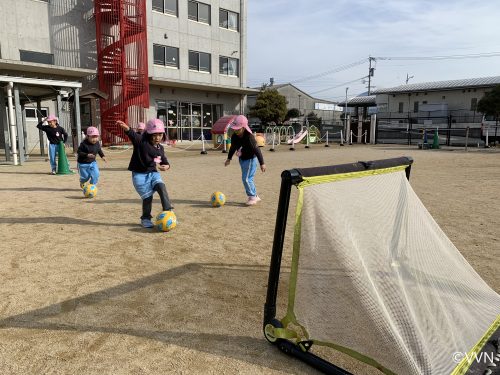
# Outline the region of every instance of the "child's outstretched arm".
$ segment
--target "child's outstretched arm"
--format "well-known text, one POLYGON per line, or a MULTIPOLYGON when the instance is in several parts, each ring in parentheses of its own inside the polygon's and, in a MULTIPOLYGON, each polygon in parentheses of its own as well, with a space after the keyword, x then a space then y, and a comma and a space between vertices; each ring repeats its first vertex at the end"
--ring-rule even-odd
POLYGON ((118 120, 117 122, 116 120, 116 125, 120 126, 125 132, 126 130, 126 132, 130 130, 130 128, 127 124, 120 120, 118 120))

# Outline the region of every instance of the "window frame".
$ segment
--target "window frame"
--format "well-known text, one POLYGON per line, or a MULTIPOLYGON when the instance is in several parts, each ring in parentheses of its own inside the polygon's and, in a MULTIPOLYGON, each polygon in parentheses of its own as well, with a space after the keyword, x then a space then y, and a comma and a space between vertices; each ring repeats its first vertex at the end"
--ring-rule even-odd
POLYGON ((219 55, 219 74, 228 76, 233 77, 240 77, 240 63, 239 59, 221 55, 220 57, 219 55), (229 74, 229 61, 233 59, 236 63, 236 74, 229 74), (227 69, 226 67, 227 72, 224 72, 223 63, 222 59, 226 59, 227 69))
POLYGON ((219 8, 219 27, 222 28, 233 31, 238 32, 239 32, 240 18, 239 13, 228 10, 223 8, 219 8), (229 25, 229 16, 230 14, 234 14, 237 18, 236 23, 236 28, 231 28, 229 25), (226 25, 225 27, 222 21, 221 23, 221 13, 225 13, 226 15, 225 22, 226 20, 226 25))
POLYGON ((168 46, 159 44, 153 43, 153 64, 155 65, 167 67, 177 69, 179 69, 179 48, 177 47, 168 46), (176 63, 175 65, 168 62, 167 57, 167 49, 172 49, 176 51, 176 63), (157 63, 154 54, 155 56, 155 47, 161 47, 163 50, 163 63, 157 63))
POLYGON ((203 73, 207 73, 211 74, 212 63, 211 60, 211 54, 209 53, 199 51, 189 50, 188 53, 188 67, 190 71, 195 71, 203 73), (202 54, 208 56, 208 64, 209 62, 208 70, 202 70, 201 67, 201 56, 202 54), (192 67, 191 60, 191 58, 192 54, 196 54, 197 58, 197 66, 196 68, 192 67))
POLYGON ((167 10, 166 3, 167 0, 161 0, 163 5, 162 10, 155 9, 153 2, 152 3, 152 9, 153 11, 161 13, 167 15, 178 17, 178 11, 179 5, 178 0, 175 0, 175 12, 172 11, 168 9, 167 10))
POLYGON ((54 58, 54 54, 50 53, 26 50, 19 49, 19 57, 20 61, 27 62, 42 64, 51 65, 55 65, 54 58), (50 57, 50 62, 47 62, 33 61, 37 59, 27 59, 25 58, 29 56, 35 57, 37 56, 42 57, 50 57), (23 60, 23 56, 24 54, 24 58, 23 60))
POLYGON ((212 21, 211 12, 211 6, 212 5, 201 2, 192 0, 188 0, 188 19, 192 21, 209 25, 211 25, 211 19, 212 21), (208 22, 203 21, 205 20, 200 20, 200 5, 205 6, 208 8, 208 22), (192 4, 196 5, 196 16, 190 14, 190 5, 194 5, 192 4))

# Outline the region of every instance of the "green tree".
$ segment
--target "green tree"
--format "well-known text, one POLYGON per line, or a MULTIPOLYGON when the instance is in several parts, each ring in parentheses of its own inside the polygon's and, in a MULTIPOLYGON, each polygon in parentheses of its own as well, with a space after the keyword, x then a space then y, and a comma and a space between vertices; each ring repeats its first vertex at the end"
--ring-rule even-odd
POLYGON ((291 108, 287 113, 285 117, 285 120, 288 120, 292 118, 297 118, 301 116, 300 111, 296 108, 291 108))
POLYGON ((494 116, 497 122, 500 116, 500 84, 491 91, 485 94, 479 101, 477 106, 477 110, 485 115, 494 116))
POLYGON ((309 125, 313 125, 317 126, 321 125, 322 119, 322 118, 317 116, 316 113, 315 113, 311 111, 306 117, 309 123, 309 125))
POLYGON ((277 90, 273 89, 265 89, 260 91, 257 96, 255 105, 250 108, 249 114, 250 116, 259 118, 262 122, 267 123, 273 121, 277 124, 282 123, 287 113, 287 109, 286 105, 287 103, 286 99, 283 95, 279 94, 277 90))

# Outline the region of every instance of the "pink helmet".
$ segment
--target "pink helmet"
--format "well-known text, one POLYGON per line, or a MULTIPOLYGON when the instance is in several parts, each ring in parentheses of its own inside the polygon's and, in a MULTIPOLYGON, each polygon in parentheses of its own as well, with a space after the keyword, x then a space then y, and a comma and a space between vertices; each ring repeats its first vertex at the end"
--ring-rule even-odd
POLYGON ((142 122, 139 122, 137 126, 137 129, 140 130, 145 130, 146 126, 146 124, 142 122))
POLYGON ((87 128, 87 136, 99 136, 99 131, 97 127, 91 126, 87 128))
POLYGON ((58 117, 57 117, 54 115, 49 115, 46 119, 47 122, 52 121, 54 121, 55 120, 58 124, 59 120, 58 122, 58 117))
POLYGON ((164 123, 159 119, 152 119, 147 122, 146 126, 146 130, 148 134, 162 133, 166 132, 165 131, 164 123))

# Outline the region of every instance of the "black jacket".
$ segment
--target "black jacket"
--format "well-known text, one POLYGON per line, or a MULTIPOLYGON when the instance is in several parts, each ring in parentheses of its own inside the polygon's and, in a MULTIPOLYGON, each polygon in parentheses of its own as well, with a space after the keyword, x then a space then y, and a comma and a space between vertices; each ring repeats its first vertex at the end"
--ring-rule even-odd
POLYGON ((264 160, 260 149, 257 145, 254 135, 245 130, 242 138, 235 134, 232 135, 231 140, 231 146, 228 155, 228 159, 231 160, 233 155, 237 150, 241 151, 240 159, 245 160, 252 159, 257 156, 260 165, 264 165, 264 160))
POLYGON ((134 150, 129 165, 128 170, 140 173, 148 173, 157 171, 156 164, 157 164, 155 160, 161 160, 159 164, 164 165, 169 165, 169 164, 162 145, 154 146, 149 141, 147 135, 143 136, 141 134, 137 134, 134 130, 130 129, 129 131, 125 132, 133 144, 134 150))
POLYGON ((90 154, 94 154, 96 157, 98 153, 101 158, 105 156, 102 150, 99 142, 94 144, 90 143, 86 138, 81 143, 77 151, 78 157, 77 162, 83 164, 89 164, 96 160, 95 158, 90 158, 86 155, 90 154))
POLYGON ((64 128, 63 128, 59 125, 58 125, 54 128, 51 127, 47 125, 45 126, 42 125, 42 122, 41 122, 37 124, 37 128, 45 132, 50 143, 53 144, 57 144, 61 142, 61 141, 66 142, 68 135, 64 128))

